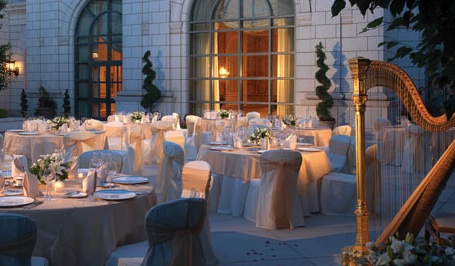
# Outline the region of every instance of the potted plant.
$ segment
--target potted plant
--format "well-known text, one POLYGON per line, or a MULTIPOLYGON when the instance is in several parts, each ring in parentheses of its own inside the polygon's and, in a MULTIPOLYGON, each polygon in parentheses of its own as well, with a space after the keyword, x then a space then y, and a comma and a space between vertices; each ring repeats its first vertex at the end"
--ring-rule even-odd
POLYGON ((43 86, 42 85, 39 89, 39 91, 40 95, 38 101, 38 107, 36 108, 35 115, 41 115, 45 117, 46 118, 52 118, 56 115, 57 105, 54 99, 51 97, 43 86))
POLYGON ((27 117, 28 113, 28 103, 27 96, 25 90, 26 89, 22 89, 21 94, 21 99, 20 97, 21 103, 20 102, 21 110, 21 116, 25 118, 27 117))
POLYGON ((317 116, 319 117, 319 125, 327 126, 333 129, 335 122, 335 118, 331 114, 330 109, 333 107, 334 103, 332 96, 328 92, 332 83, 330 79, 326 75, 329 68, 325 63, 326 57, 323 46, 321 42, 316 46, 317 66, 319 68, 315 74, 315 79, 322 85, 316 86, 316 94, 321 101, 317 104, 316 109, 317 116))
POLYGON ((65 92, 62 107, 63 107, 63 111, 64 117, 68 118, 70 115, 70 111, 71 109, 69 95, 68 89, 65 90, 65 92))
POLYGON ((156 77, 156 72, 154 71, 152 63, 149 59, 150 52, 149 50, 145 52, 142 60, 145 64, 142 69, 142 73, 146 76, 143 83, 142 88, 145 92, 142 97, 141 102, 140 101, 141 106, 147 110, 151 113, 153 105, 159 99, 161 95, 161 91, 152 83, 156 77))

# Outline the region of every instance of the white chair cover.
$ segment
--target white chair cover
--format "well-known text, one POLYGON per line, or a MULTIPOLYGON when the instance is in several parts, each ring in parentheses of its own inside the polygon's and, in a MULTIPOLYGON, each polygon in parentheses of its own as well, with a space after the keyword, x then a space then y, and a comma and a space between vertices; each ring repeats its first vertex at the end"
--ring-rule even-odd
POLYGON ((243 126, 247 127, 249 124, 248 117, 244 116, 245 117, 238 117, 236 123, 235 128, 236 130, 241 127, 243 126))
POLYGON ((173 126, 173 129, 176 129, 177 128, 178 118, 172 115, 166 115, 162 117, 161 120, 162 121, 172 122, 173 126))
POLYGON ((351 136, 352 134, 352 127, 349 125, 341 125, 343 126, 339 126, 335 128, 334 129, 332 135, 342 135, 351 136))
POLYGON ((195 138, 194 140, 197 151, 199 151, 199 148, 204 144, 208 144, 212 141, 213 137, 213 133, 212 132, 204 131, 200 131, 196 132, 195 138))
POLYGON ((195 141, 196 137, 196 135, 192 135, 191 137, 188 137, 188 132, 187 130, 184 134, 185 139, 184 140, 184 149, 186 162, 188 162, 195 161, 197 157, 197 149, 195 141))
POLYGON ((350 137, 345 135, 336 135, 332 136, 329 142, 329 146, 328 155, 330 162, 332 170, 333 171, 337 172, 350 173, 350 167, 348 159, 348 153, 350 142, 350 137))
MULTIPOLYGON (((321 205, 321 213, 325 215, 354 215, 357 201, 356 175, 336 172, 331 172, 323 177, 321 185, 320 201, 321 205)), ((380 164, 377 153, 378 148, 377 144, 369 147, 366 151, 366 185, 367 189, 366 193, 367 197, 367 206, 371 213, 379 213, 380 200, 381 196, 381 179, 380 164)))
POLYGON ((172 129, 173 125, 172 122, 166 121, 156 121, 151 123, 151 129, 152 137, 151 144, 150 153, 146 155, 145 164, 161 164, 163 159, 163 152, 164 132, 172 129))
POLYGON ((387 126, 391 126, 391 122, 389 120, 380 118, 375 121, 373 126, 374 132, 373 132, 376 141, 382 141, 382 138, 384 134, 385 129, 387 126))
POLYGON ((164 132, 164 140, 166 141, 173 142, 179 145, 183 148, 184 148, 185 142, 185 138, 182 130, 171 130, 169 131, 164 132))
POLYGON ((117 172, 123 174, 133 175, 134 174, 132 166, 134 158, 126 151, 110 150, 94 150, 92 151, 88 151, 80 154, 77 161, 78 168, 90 168, 90 163, 93 156, 94 152, 101 152, 104 156, 108 156, 117 163, 117 172))
POLYGON ((200 234, 206 220, 207 207, 204 199, 194 198, 184 198, 153 206, 146 215, 146 228, 149 245, 149 248, 142 264, 148 266, 162 265, 177 266, 185 265, 192 266, 206 265, 200 234))
MULTIPOLYGON (((210 166, 207 162, 203 161, 193 161, 184 165, 182 173, 182 184, 183 188, 182 193, 182 198, 204 198, 208 202, 210 201, 209 197, 210 191, 211 175, 210 166)), ((204 252, 204 256, 206 261, 206 264, 210 265, 217 264, 218 260, 214 253, 210 236, 210 227, 209 222, 207 214, 205 218, 206 220, 204 226, 201 232, 202 247, 204 252)))
POLYGON ((262 175, 258 198, 258 205, 256 219, 256 227, 266 229, 295 228, 305 225, 297 187, 298 181, 298 175, 302 162, 302 157, 299 152, 290 150, 271 150, 262 154, 260 160, 262 175))
POLYGON ((412 123, 405 131, 405 140, 403 152, 403 161, 402 166, 404 171, 412 173, 428 173, 432 167, 431 148, 430 150, 431 133, 424 130, 420 127, 412 123))
POLYGON ((201 117, 194 115, 188 115, 185 117, 186 127, 187 125, 188 137, 189 137, 193 136, 195 129, 198 125, 200 126, 201 121, 201 117))
POLYGON ((94 150, 96 146, 96 140, 95 133, 90 131, 73 131, 75 132, 70 132, 64 135, 63 139, 63 143, 65 150, 65 161, 69 161, 72 157, 77 156, 83 152, 87 151, 94 150))
POLYGON ((182 193, 182 171, 184 163, 184 152, 181 146, 173 142, 163 141, 163 152, 164 156, 157 182, 158 188, 157 190, 160 194, 160 202, 165 202, 170 200, 179 198, 182 193))
POLYGON ((143 157, 142 146, 142 142, 141 129, 140 125, 135 125, 130 129, 128 142, 130 147, 133 148, 134 152, 134 159, 133 170, 136 175, 142 175, 144 163, 143 157))
POLYGON ((247 119, 250 120, 254 118, 260 118, 260 114, 259 112, 251 111, 253 112, 249 112, 244 115, 249 118, 247 119))
POLYGON ((114 150, 122 150, 125 131, 125 127, 123 123, 114 121, 113 122, 109 122, 104 125, 105 136, 106 136, 109 148, 109 149, 114 150))
POLYGON ((91 123, 92 129, 97 130, 104 130, 104 122, 101 121, 96 119, 91 119, 91 123))
POLYGON ((257 124, 262 125, 268 127, 269 127, 270 121, 268 119, 264 118, 253 118, 251 119, 250 119, 248 123, 250 124, 248 125, 252 125, 257 124))

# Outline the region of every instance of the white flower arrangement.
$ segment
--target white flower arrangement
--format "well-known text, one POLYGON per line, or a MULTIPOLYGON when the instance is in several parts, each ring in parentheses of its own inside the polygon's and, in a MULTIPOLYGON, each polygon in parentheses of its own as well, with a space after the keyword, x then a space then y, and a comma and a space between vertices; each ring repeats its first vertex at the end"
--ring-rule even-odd
POLYGON ((44 181, 41 176, 42 169, 51 169, 53 173, 55 173, 59 180, 62 181, 68 178, 69 170, 73 163, 69 161, 64 163, 63 159, 63 155, 60 153, 50 153, 52 154, 41 155, 39 159, 29 168, 30 173, 34 174, 40 182, 44 184, 44 181))
POLYGON ((50 124, 51 128, 57 130, 58 130, 65 124, 67 124, 68 128, 70 125, 70 119, 66 117, 55 117, 51 120, 47 120, 47 123, 50 124))
POLYGON ((284 116, 282 120, 283 123, 288 126, 295 126, 296 124, 296 118, 291 114, 287 114, 289 115, 284 116))
POLYGON ((262 139, 267 138, 270 140, 273 140, 273 138, 268 128, 256 128, 250 135, 250 140, 254 143, 259 144, 262 139))
POLYGON ((220 114, 220 118, 225 119, 229 118, 230 116, 230 114, 227 110, 221 109, 219 113, 220 114))
POLYGON ((388 243, 379 247, 375 246, 375 244, 370 242, 365 245, 370 251, 365 261, 361 262, 362 265, 366 264, 371 265, 455 265, 454 254, 455 256, 455 250, 453 247, 453 241, 449 236, 449 240, 446 245, 442 245, 436 242, 427 242, 421 237, 414 239, 413 235, 408 233, 403 241, 394 236, 389 237, 388 243))
POLYGON ((135 121, 139 121, 141 120, 144 115, 145 117, 145 113, 143 112, 136 111, 136 112, 131 113, 131 119, 135 121))

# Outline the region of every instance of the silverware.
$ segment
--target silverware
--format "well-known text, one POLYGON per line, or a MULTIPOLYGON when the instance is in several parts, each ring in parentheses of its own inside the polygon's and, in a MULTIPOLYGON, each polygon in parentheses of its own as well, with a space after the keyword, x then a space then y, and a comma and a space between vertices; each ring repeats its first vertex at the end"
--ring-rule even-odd
POLYGON ((23 209, 31 209, 40 205, 45 202, 43 201, 35 200, 34 202, 23 207, 23 209))

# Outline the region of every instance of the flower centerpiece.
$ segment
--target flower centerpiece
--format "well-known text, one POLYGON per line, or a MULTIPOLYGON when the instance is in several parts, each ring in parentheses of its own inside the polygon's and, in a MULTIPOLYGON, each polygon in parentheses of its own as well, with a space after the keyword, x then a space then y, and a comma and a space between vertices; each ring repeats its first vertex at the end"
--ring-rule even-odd
POLYGON ((131 118, 133 121, 133 122, 137 121, 141 121, 143 117, 146 114, 143 112, 136 111, 136 112, 131 113, 131 118))
POLYGON ((283 123, 288 126, 295 126, 296 124, 296 118, 291 114, 287 114, 289 115, 284 116, 282 120, 283 123))
POLYGON ((222 109, 220 111, 220 118, 222 119, 226 119, 230 117, 230 113, 226 110, 222 109))
POLYGON ((399 240, 398 237, 390 236, 387 244, 377 247, 375 244, 370 242, 366 244, 367 248, 370 250, 369 255, 360 262, 363 265, 455 265, 454 254, 455 256, 454 239, 449 238, 446 244, 440 244, 436 242, 428 242, 424 239, 420 237, 416 238, 411 234, 408 233, 404 240, 399 240))
POLYGON ((69 129, 70 125, 70 119, 66 117, 55 117, 51 120, 47 120, 47 122, 49 125, 50 123, 51 129, 59 130, 65 123, 69 129))
POLYGON ((69 170, 73 163, 69 161, 64 163, 63 159, 63 155, 60 153, 52 153, 50 154, 41 155, 39 159, 29 168, 29 172, 35 175, 40 182, 40 183, 45 184, 45 182, 42 178, 41 174, 43 169, 51 169, 55 174, 59 181, 63 181, 68 178, 69 170))
POLYGON ((267 128, 256 128, 250 135, 250 139, 253 143, 258 144, 260 143, 262 139, 267 138, 270 140, 273 140, 273 137, 272 137, 269 129, 267 128))

